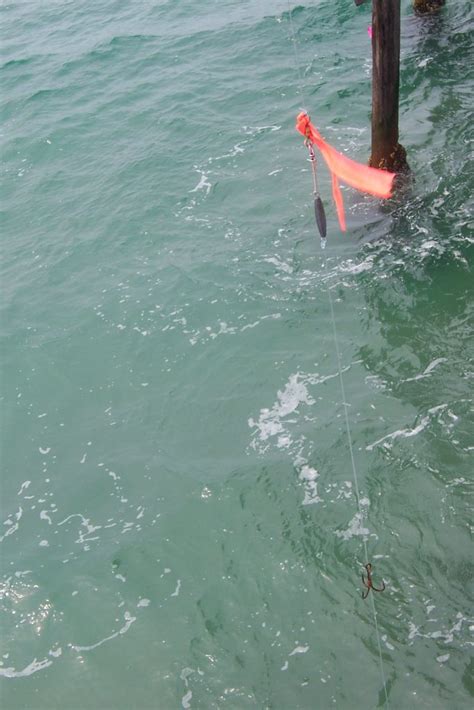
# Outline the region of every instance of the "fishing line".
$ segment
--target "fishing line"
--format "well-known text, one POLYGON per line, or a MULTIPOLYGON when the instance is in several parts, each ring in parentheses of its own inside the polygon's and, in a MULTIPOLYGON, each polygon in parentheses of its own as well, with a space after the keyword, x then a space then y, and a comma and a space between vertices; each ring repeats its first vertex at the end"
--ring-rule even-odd
MULTIPOLYGON (((353 476, 355 493, 359 515, 361 520, 363 516, 361 511, 359 483, 352 442, 352 436, 348 413, 348 409, 349 405, 346 400, 340 352, 337 333, 333 302, 331 291, 331 286, 327 286, 327 290, 330 306, 334 342, 336 354, 341 395, 342 399, 349 450, 353 476)), ((373 593, 371 596, 372 607, 379 657, 380 671, 384 689, 386 707, 389 707, 388 696, 383 662, 380 635, 378 625, 376 608, 373 593)), ((363 535, 363 542, 365 555, 365 559, 368 560, 367 538, 363 535)))
MULTIPOLYGON (((360 493, 359 482, 352 441, 352 434, 348 412, 349 404, 347 403, 342 369, 341 357, 332 294, 332 287, 328 284, 327 289, 331 318, 341 396, 344 413, 345 425, 350 456, 356 501, 360 521, 363 519, 360 501, 360 493)), ((379 660, 380 673, 385 695, 385 704, 388 709, 389 704, 382 652, 379 628, 374 598, 374 594, 371 595, 372 610, 376 635, 379 660)), ((304 99, 304 90, 296 36, 294 28, 289 0, 287 0, 287 8, 297 74, 301 85, 300 91, 304 99)), ((365 557, 368 563, 367 539, 363 535, 363 542, 365 557)), ((313 185, 315 194, 318 190, 315 171, 313 168, 313 185)), ((324 260, 324 267, 327 273, 326 258, 324 260)), ((310 150, 310 159, 312 159, 310 150)))
POLYGON ((292 12, 290 6, 290 0, 287 0, 287 12, 289 20, 290 30, 292 39, 292 43, 294 54, 295 65, 298 78, 299 87, 301 95, 303 99, 304 104, 306 105, 306 101, 304 87, 304 80, 303 75, 301 71, 301 65, 299 57, 299 53, 297 44, 295 31, 292 16, 292 12))

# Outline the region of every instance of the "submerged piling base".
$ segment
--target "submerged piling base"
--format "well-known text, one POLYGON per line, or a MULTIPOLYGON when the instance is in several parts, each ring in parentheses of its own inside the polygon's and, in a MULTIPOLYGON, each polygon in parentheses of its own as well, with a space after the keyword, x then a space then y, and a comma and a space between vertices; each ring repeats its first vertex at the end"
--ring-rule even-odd
POLYGON ((397 173, 408 173, 410 170, 407 160, 407 156, 405 148, 398 142, 388 154, 378 159, 372 156, 369 161, 369 166, 387 170, 397 173))
POLYGON ((445 0, 413 0, 413 4, 415 12, 420 15, 429 14, 436 12, 445 4, 445 0))

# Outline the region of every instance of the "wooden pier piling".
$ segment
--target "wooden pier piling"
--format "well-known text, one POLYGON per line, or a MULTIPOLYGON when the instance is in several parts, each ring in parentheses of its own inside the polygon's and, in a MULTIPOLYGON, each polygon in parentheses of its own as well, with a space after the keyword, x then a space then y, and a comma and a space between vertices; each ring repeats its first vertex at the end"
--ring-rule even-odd
POLYGON ((373 65, 372 88, 372 140, 370 166, 390 170, 396 172, 405 172, 409 169, 406 158, 406 150, 398 143, 399 133, 399 74, 400 52, 400 0, 373 0, 372 17, 372 47, 373 65))

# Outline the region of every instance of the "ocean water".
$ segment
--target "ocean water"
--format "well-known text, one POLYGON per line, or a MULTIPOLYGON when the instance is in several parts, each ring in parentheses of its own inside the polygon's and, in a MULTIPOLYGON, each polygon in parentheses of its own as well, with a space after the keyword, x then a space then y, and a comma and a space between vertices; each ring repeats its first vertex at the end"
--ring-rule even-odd
POLYGON ((370 7, 342 0, 288 4, 286 0, 140 0, 14 0, 1 2, 2 421, 1 548, 1 705, 4 710, 247 709, 297 710, 339 708, 470 709, 474 692, 473 634, 472 197, 472 6, 467 0, 449 1, 438 17, 420 20, 402 0, 400 134, 415 178, 404 194, 386 203, 343 189, 349 230, 341 234, 332 207, 328 172, 320 165, 321 191, 328 218, 328 243, 323 251, 315 230, 308 159, 293 120, 302 105, 331 144, 364 163, 370 150, 370 7), (363 565, 370 561, 383 593, 361 599, 363 565), (329 295, 332 299, 344 394, 341 390, 329 295), (349 442, 352 446, 360 493, 358 509, 349 442))

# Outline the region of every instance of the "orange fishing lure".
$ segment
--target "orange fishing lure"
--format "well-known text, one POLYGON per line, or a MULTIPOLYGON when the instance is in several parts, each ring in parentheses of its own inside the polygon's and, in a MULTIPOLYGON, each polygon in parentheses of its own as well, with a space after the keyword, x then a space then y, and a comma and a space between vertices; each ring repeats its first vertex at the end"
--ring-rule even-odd
POLYGON ((346 232, 346 225, 343 200, 339 184, 339 180, 363 192, 382 198, 388 198, 392 195, 393 181, 396 174, 364 165, 350 159, 340 153, 323 139, 315 127, 311 122, 310 118, 306 112, 301 112, 297 117, 296 128, 309 142, 317 146, 321 152, 329 168, 332 179, 332 191, 341 230, 346 232))

